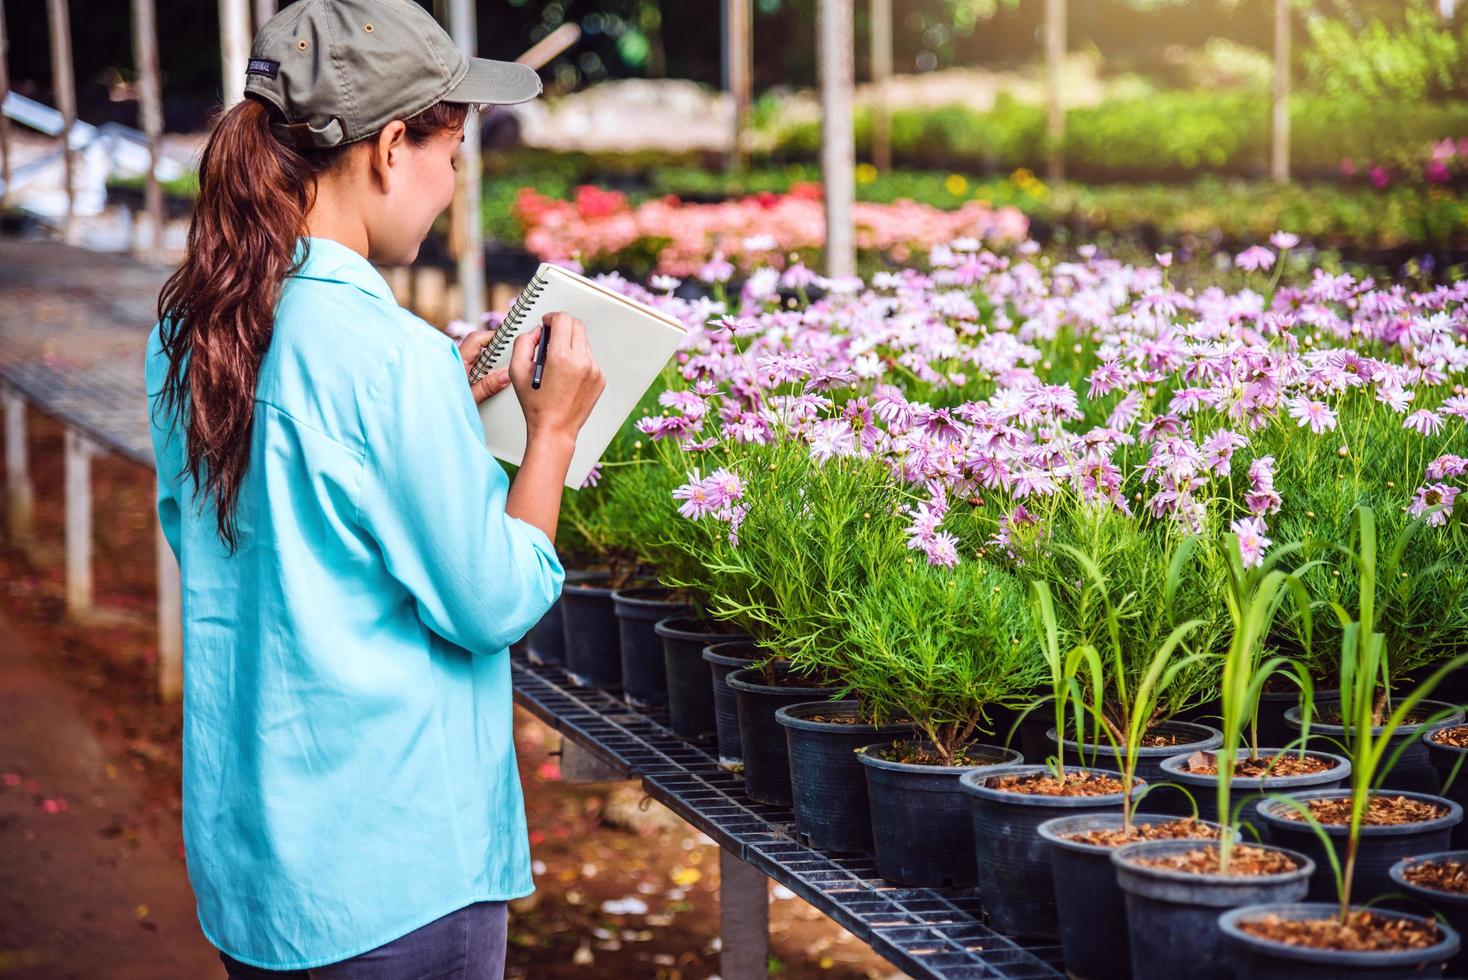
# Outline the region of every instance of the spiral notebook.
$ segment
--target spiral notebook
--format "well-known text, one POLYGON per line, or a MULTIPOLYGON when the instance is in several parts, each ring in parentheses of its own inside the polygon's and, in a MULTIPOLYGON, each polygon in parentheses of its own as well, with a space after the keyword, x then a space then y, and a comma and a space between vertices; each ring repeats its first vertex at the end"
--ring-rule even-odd
MULTIPOLYGON (((616 434, 658 376, 687 333, 676 319, 560 266, 542 263, 471 367, 470 384, 508 363, 515 337, 536 327, 549 312, 564 312, 585 323, 587 340, 605 378, 605 389, 579 435, 565 485, 579 489, 616 434)), ((518 465, 523 461, 526 439, 525 420, 514 390, 507 390, 478 405, 488 448, 497 458, 518 465)), ((545 372, 554 371, 554 361, 547 359, 545 372)))

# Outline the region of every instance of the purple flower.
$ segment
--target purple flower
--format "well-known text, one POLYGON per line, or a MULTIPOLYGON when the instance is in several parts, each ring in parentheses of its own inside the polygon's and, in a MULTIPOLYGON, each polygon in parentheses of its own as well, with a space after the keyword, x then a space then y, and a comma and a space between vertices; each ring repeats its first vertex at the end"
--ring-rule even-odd
POLYGON ((855 433, 847 419, 825 419, 812 426, 808 436, 810 443, 810 456, 818 462, 825 462, 834 457, 856 456, 856 442, 855 433))
POLYGON ((1251 272, 1270 269, 1275 261, 1275 253, 1260 245, 1254 245, 1235 256, 1235 264, 1239 267, 1251 272))
POLYGON ((1424 408, 1410 414, 1404 421, 1403 427, 1414 430, 1423 436, 1436 434, 1442 428, 1443 422, 1441 416, 1424 408))
POLYGON ((1407 510, 1408 514, 1415 517, 1424 515, 1428 526, 1441 526, 1447 522, 1448 516, 1452 511, 1459 489, 1443 483, 1438 483, 1418 488, 1411 504, 1407 510))
POLYGON ((673 499, 685 501, 679 508, 679 513, 687 519, 696 519, 718 511, 719 505, 715 503, 714 492, 695 473, 691 473, 689 481, 675 489, 672 493, 673 499))
POLYGON ((1236 519, 1229 527, 1237 537, 1241 556, 1245 567, 1254 567, 1262 564, 1263 553, 1273 543, 1265 534, 1266 528, 1262 519, 1258 517, 1236 519))
POLYGON ((1336 429, 1337 417, 1331 408, 1324 402, 1300 397, 1289 400, 1289 414, 1296 419, 1299 427, 1309 426, 1313 433, 1317 434, 1336 429))
POLYGON ((1300 240, 1297 235, 1280 230, 1273 233, 1270 237, 1270 243, 1280 250, 1286 250, 1291 249, 1298 245, 1300 240))

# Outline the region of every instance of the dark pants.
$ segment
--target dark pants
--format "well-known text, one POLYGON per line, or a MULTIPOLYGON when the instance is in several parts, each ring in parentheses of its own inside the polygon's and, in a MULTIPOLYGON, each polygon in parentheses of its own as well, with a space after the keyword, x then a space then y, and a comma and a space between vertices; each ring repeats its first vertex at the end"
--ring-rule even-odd
POLYGON ((386 944, 343 961, 308 970, 290 971, 267 970, 242 964, 221 952, 229 980, 441 980, 503 980, 507 933, 507 911, 506 902, 479 902, 462 908, 386 944))

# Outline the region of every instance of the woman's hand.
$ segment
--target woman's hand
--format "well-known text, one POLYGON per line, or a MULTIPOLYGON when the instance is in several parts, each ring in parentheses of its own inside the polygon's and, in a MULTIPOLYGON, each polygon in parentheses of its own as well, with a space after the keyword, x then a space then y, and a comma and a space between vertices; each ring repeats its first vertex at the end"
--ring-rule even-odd
POLYGON ((605 380, 586 340, 584 323, 565 313, 550 313, 544 318, 543 325, 518 337, 511 356, 509 372, 526 420, 528 441, 534 442, 538 437, 574 440, 590 414, 605 387, 605 380), (539 390, 532 387, 535 350, 546 324, 551 331, 539 390))
POLYGON ((576 438, 606 385, 586 340, 584 323, 564 313, 551 313, 543 320, 551 329, 539 390, 533 388, 534 354, 544 325, 517 338, 511 358, 509 372, 527 422, 527 447, 507 500, 506 512, 541 529, 554 542, 564 481, 576 447, 576 438))
MULTIPOLYGON (((470 388, 476 403, 480 403, 510 386, 510 373, 508 367, 488 373, 470 388)), ((475 360, 494 335, 493 331, 474 331, 465 336, 458 348, 465 367, 466 379, 475 360)))

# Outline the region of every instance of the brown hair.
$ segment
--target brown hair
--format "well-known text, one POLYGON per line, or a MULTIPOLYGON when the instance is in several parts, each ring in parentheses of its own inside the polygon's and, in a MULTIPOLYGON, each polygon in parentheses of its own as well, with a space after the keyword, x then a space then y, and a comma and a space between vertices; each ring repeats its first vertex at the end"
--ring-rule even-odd
MULTIPOLYGON (((274 312, 283 279, 292 272, 297 239, 304 236, 318 176, 335 166, 353 146, 299 149, 281 142, 270 129, 275 108, 248 97, 221 115, 203 152, 199 170, 200 187, 189 229, 185 259, 164 285, 159 298, 160 339, 169 363, 160 405, 175 424, 187 405, 185 469, 193 481, 195 501, 202 491, 215 499, 219 535, 232 554, 238 546, 237 500, 250 454, 258 373, 273 334, 274 312)), ((463 128, 467 106, 439 102, 405 121, 409 141, 420 147, 435 135, 463 128)))

